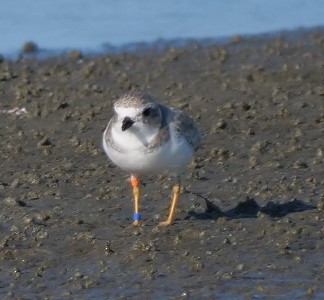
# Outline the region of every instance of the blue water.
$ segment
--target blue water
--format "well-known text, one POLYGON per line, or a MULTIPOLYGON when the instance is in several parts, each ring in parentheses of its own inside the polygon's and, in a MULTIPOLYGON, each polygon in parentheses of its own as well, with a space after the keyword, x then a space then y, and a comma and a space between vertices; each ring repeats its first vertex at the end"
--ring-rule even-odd
POLYGON ((324 25, 324 0, 198 0, 168 0, 160 1, 138 0, 11 0, 0 0, 0 53, 6 56, 18 53, 25 41, 34 41, 40 48, 58 51, 65 49, 76 49, 88 51, 96 51, 106 44, 119 46, 130 43, 143 42, 153 42, 159 39, 212 38, 217 38, 240 34, 255 34, 281 30, 288 30, 302 27, 305 28, 324 25))

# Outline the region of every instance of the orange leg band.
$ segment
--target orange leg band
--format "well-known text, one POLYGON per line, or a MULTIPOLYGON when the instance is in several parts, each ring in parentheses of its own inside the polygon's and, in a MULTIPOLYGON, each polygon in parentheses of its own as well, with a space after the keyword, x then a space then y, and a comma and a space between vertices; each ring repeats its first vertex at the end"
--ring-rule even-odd
POLYGON ((131 177, 131 183, 132 187, 138 187, 139 185, 139 180, 136 178, 135 177, 131 177))

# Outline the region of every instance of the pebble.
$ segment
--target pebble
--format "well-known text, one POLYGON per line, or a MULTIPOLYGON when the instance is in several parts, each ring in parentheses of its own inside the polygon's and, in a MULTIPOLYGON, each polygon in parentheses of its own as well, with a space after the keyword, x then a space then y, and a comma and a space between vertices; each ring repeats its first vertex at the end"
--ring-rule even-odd
POLYGON ((34 53, 38 51, 38 45, 35 43, 31 41, 26 42, 23 46, 23 49, 22 49, 24 53, 34 53))

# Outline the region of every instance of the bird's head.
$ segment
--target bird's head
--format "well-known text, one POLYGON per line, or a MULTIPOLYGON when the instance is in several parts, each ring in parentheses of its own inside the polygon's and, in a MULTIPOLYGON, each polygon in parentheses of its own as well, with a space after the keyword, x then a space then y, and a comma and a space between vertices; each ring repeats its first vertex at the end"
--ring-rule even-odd
POLYGON ((149 127, 154 128, 159 128, 161 125, 162 115, 160 107, 153 99, 145 94, 140 93, 140 94, 131 95, 127 94, 117 101, 114 106, 115 111, 122 131, 130 130, 128 129, 133 128, 135 130, 141 128, 149 127))

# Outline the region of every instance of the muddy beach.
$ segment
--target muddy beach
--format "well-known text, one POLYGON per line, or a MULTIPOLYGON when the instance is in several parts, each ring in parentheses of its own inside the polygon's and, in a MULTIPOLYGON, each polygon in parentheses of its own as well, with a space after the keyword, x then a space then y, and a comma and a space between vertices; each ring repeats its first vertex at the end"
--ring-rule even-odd
POLYGON ((78 52, 39 61, 34 59, 4 60, 0 62, 0 133, 1 137, 0 212, 0 299, 271 299, 322 299, 324 295, 324 218, 324 29, 315 29, 310 31, 287 33, 269 37, 234 38, 226 44, 205 46, 192 42, 185 48, 152 49, 148 51, 84 57, 78 52), (183 177, 184 187, 173 226, 163 228, 155 226, 167 215, 170 202, 171 182, 166 175, 143 178, 141 209, 144 223, 139 227, 130 226, 133 208, 129 178, 106 158, 101 148, 101 135, 112 114, 112 102, 127 90, 145 90, 164 103, 186 110, 206 134, 196 155, 183 177), (15 107, 27 109, 18 114, 11 110, 15 107))

